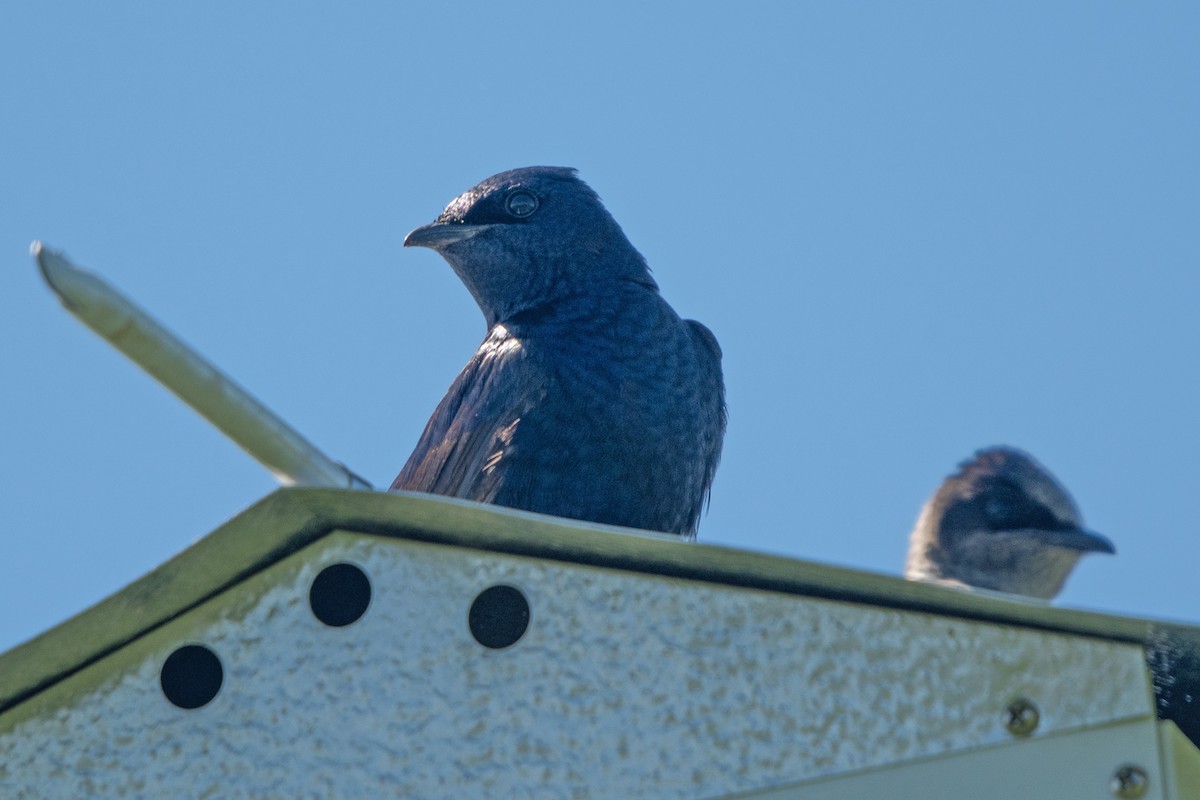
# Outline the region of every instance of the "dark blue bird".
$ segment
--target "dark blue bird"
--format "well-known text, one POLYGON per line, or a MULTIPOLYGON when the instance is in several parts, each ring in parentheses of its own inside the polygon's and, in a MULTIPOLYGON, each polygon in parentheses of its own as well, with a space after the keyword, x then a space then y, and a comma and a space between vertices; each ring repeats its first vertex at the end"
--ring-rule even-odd
POLYGON ((1079 511, 1066 491, 1044 468, 1026 454, 1013 448, 998 447, 978 451, 974 458, 961 464, 959 472, 948 477, 924 506, 911 535, 905 575, 910 579, 981 588, 1046 599, 1057 596, 1074 565, 1087 552, 1115 553, 1110 540, 1083 528, 1079 511))
POLYGON ((433 413, 416 448, 390 488, 434 493, 571 518, 694 536, 720 455, 726 420, 720 349, 713 334, 698 322, 681 319, 662 298, 646 264, 592 190, 569 168, 529 167, 494 175, 453 200, 436 220, 409 233, 403 244, 433 248, 447 260, 480 306, 488 327, 487 336, 433 413))

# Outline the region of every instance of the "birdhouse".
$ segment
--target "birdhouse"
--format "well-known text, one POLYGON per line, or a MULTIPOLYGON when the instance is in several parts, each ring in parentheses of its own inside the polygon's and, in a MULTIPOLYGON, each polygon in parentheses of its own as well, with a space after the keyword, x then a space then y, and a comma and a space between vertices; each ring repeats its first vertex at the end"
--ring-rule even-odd
POLYGON ((428 496, 325 489, 280 489, 159 568, 99 604, 0 658, 0 795, 7 797, 752 797, 1193 798, 1200 795, 1200 752, 1157 707, 1146 642, 1154 637, 1150 623, 926 585, 778 557, 428 496))
POLYGON ((151 573, 72 619, 0 657, 0 798, 210 797, 801 798, 970 798, 974 799, 1200 798, 1200 629, 1071 610, 995 594, 962 591, 631 530, 572 521, 412 492, 380 493, 321 452, 104 282, 37 244, 38 265, 71 310, 290 484, 344 488, 284 488, 265 498, 151 573))

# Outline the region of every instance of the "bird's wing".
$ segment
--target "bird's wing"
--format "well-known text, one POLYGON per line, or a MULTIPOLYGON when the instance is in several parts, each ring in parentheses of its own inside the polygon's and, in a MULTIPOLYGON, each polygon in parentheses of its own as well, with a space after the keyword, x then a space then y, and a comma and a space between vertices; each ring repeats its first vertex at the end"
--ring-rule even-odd
POLYGON ((428 422, 416 448, 390 488, 428 492, 492 503, 502 486, 503 471, 499 466, 521 419, 541 402, 546 393, 546 378, 523 351, 519 340, 493 332, 459 374, 428 422))
POLYGON ((705 409, 706 421, 704 428, 704 455, 703 492, 698 501, 692 523, 693 532, 698 524, 700 512, 709 500, 712 483, 721 457, 722 446, 727 425, 727 413, 724 384, 721 364, 722 350, 714 334, 702 323, 690 319, 684 321, 697 346, 700 364, 703 371, 701 382, 703 401, 710 406, 705 409))

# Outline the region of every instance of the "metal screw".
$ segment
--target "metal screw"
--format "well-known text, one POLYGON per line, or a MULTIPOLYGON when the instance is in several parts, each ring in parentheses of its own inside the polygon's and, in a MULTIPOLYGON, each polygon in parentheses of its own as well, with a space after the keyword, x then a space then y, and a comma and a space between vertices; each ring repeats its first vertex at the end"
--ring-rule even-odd
POLYGON ((1116 770, 1110 782, 1110 789, 1113 795, 1124 800, 1140 798, 1145 794, 1148 788, 1149 779, 1145 770, 1135 765, 1123 765, 1116 770))
POLYGON ((1037 727, 1040 720, 1040 714, 1035 704, 1026 698, 1018 698, 1009 703, 1004 713, 1004 726, 1009 733, 1015 736, 1029 736, 1037 727))

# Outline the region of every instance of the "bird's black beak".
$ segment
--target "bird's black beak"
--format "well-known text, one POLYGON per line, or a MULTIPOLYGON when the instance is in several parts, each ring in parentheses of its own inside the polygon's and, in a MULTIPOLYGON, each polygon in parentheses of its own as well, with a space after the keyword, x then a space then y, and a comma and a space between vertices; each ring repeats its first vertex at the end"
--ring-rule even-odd
POLYGON ((1100 534, 1088 530, 1071 528, 1060 530, 1043 530, 1029 531, 1030 535, 1034 536, 1040 541, 1050 545, 1087 552, 1097 552, 1111 554, 1115 554, 1115 547, 1108 538, 1100 534))
POLYGON ((436 222, 416 228, 410 232, 403 241, 403 247, 426 247, 436 250, 451 244, 471 238, 493 227, 490 223, 477 225, 458 223, 436 222))

